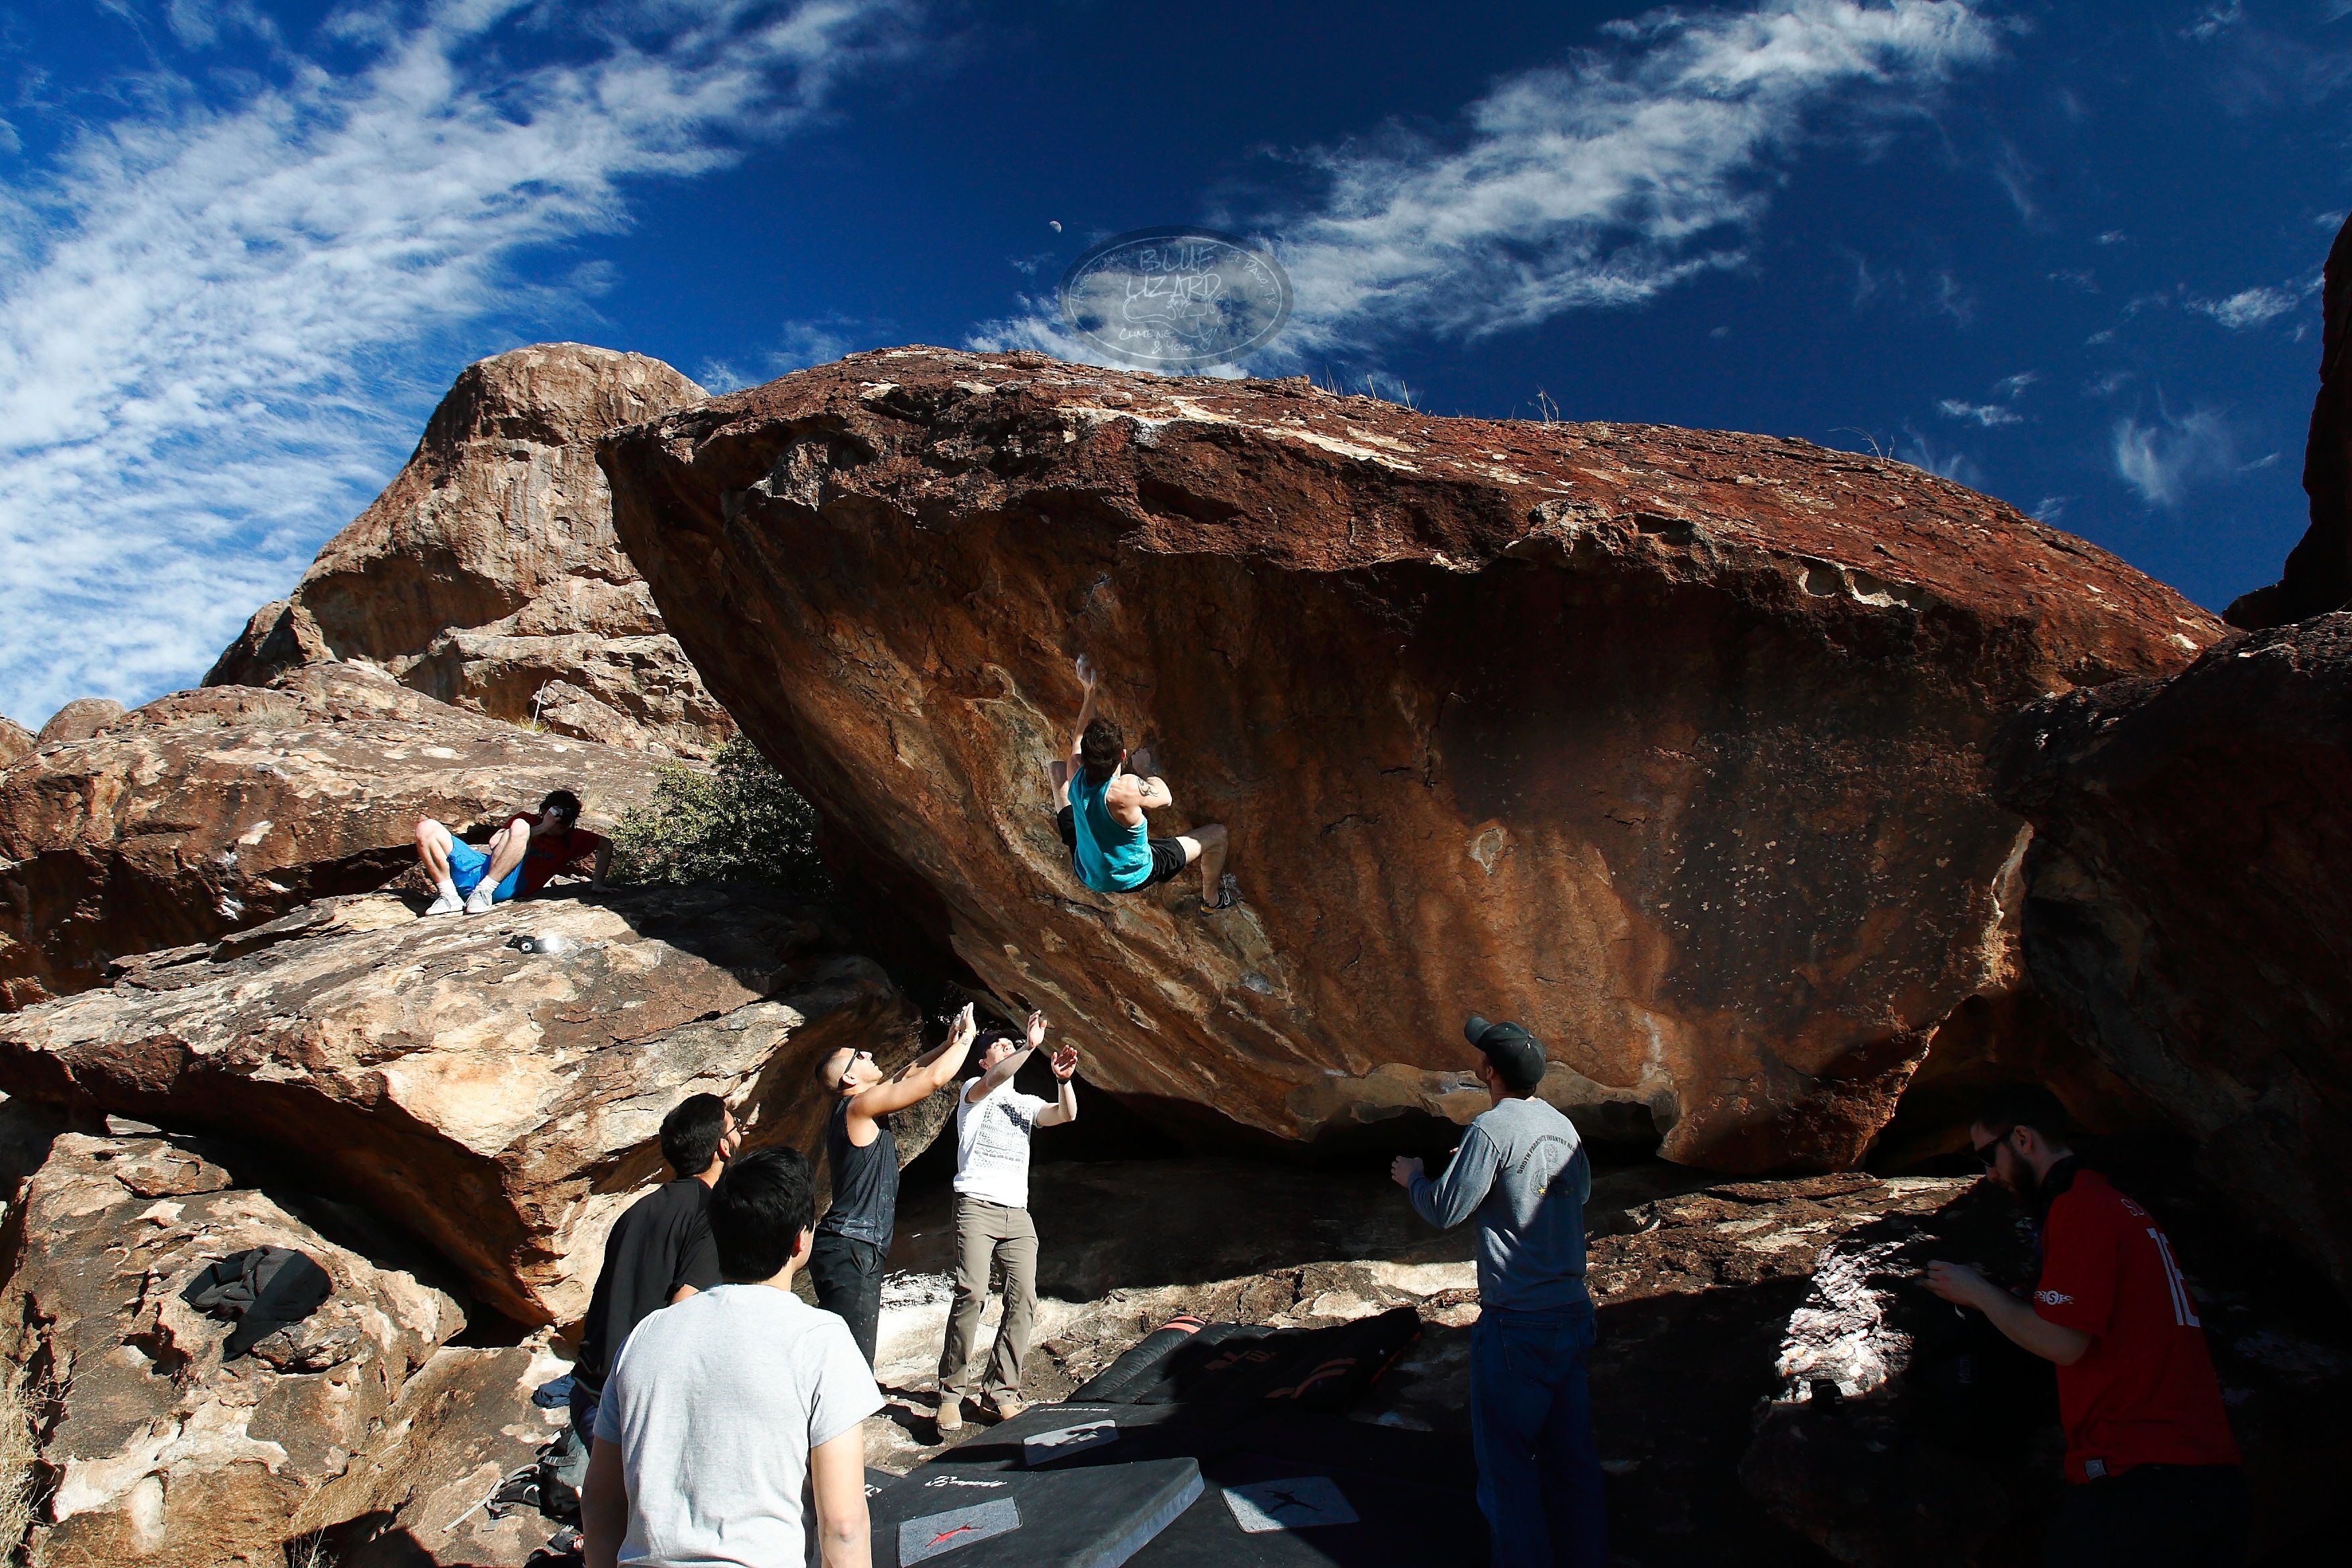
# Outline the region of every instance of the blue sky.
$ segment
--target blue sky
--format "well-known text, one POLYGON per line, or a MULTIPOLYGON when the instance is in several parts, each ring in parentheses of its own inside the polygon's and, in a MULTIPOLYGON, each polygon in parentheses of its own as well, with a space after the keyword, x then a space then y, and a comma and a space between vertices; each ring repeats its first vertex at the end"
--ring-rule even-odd
POLYGON ((1766 431, 1894 454, 1977 486, 2105 546, 2210 607, 2270 579, 2304 525, 2300 453, 2316 369, 2319 263, 2352 195, 2352 0, 1779 0, 1711 7, 1350 4, 667 0, 582 5, 23 0, 0 19, 0 710, 29 725, 84 693, 137 701, 194 680, 254 606, 278 595, 405 458, 428 409, 464 363, 525 342, 564 337, 655 354, 720 389, 860 349, 910 342, 1072 352, 1045 303, 1058 271, 1100 237, 1159 224, 1205 223, 1262 237, 1292 271, 1298 301, 1290 327, 1242 368, 1371 387, 1437 413, 1609 418, 1766 431))

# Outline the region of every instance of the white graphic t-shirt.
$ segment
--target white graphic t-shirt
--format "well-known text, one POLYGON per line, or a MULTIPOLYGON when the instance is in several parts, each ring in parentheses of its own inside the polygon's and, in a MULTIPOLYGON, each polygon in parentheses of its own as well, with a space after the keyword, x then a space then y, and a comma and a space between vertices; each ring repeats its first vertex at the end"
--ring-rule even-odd
POLYGON ((1038 1115, 1052 1102, 1016 1090, 1010 1079, 976 1105, 967 1098, 974 1079, 966 1081, 956 1100, 958 1166, 952 1187, 957 1194, 1011 1207, 1026 1208, 1031 1143, 1038 1115))

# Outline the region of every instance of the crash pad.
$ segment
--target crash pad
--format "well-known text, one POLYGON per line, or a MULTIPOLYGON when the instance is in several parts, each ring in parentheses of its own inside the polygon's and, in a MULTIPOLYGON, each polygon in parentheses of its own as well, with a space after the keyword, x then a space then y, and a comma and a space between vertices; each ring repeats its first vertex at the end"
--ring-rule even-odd
POLYGON ((1359 1568, 1423 1568, 1431 1563, 1485 1562, 1486 1528, 1475 1502, 1475 1469, 1466 1440, 1356 1422, 1316 1413, 1286 1411, 1228 1433, 1229 1447, 1202 1463, 1205 1495, 1132 1560, 1138 1568, 1306 1568, 1308 1564, 1359 1568))
POLYGON ((1132 1558, 1203 1495, 1200 1467, 1192 1458, 1170 1458, 1083 1469, 999 1470, 923 1469, 868 1498, 874 1568, 911 1568, 932 1561, 951 1568, 1112 1568, 1132 1558))
POLYGON ((1030 1406, 1019 1415, 988 1427, 935 1457, 913 1475, 920 1479, 938 1468, 962 1471, 1085 1468, 1169 1458, 1203 1458, 1221 1449, 1227 1434, 1260 1414, 1265 1407, 1255 1401, 1243 1404, 1140 1405, 1076 1401, 1030 1406))

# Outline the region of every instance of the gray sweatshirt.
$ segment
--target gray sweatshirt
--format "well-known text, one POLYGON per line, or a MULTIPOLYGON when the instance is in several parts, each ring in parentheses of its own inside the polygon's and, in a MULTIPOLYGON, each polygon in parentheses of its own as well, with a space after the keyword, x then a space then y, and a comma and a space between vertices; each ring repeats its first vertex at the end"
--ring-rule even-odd
POLYGON ((1592 1184, 1589 1158, 1573 1124, 1552 1106, 1530 1097, 1505 1100, 1475 1120, 1442 1178, 1417 1177, 1409 1193, 1417 1213, 1440 1228, 1451 1228, 1475 1213, 1480 1226, 1478 1279, 1482 1307, 1524 1311, 1550 1311, 1588 1305, 1582 1208, 1592 1184))

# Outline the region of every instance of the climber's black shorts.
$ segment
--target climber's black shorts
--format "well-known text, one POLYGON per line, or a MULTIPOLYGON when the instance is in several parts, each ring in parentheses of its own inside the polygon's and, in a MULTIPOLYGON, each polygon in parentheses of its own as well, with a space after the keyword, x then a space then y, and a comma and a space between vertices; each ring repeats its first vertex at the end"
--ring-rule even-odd
MULTIPOLYGON (((1151 861, 1150 872, 1144 881, 1128 891, 1136 891, 1171 880, 1184 870, 1187 863, 1184 847, 1180 840, 1171 838, 1150 838, 1147 841, 1151 861)), ((1076 839, 1073 807, 1066 805, 1059 808, 1056 816, 1057 830, 1065 846, 1073 851, 1073 869, 1076 870, 1075 856, 1076 839)))

